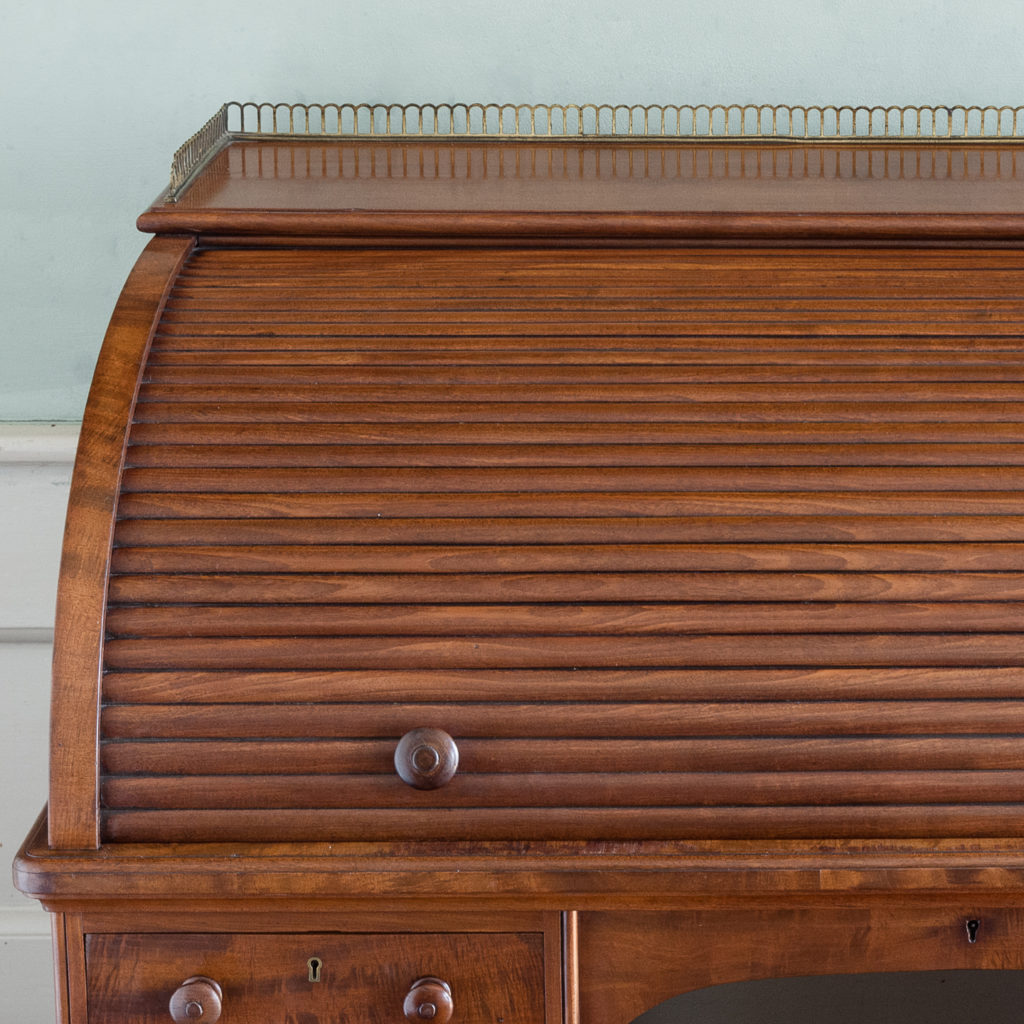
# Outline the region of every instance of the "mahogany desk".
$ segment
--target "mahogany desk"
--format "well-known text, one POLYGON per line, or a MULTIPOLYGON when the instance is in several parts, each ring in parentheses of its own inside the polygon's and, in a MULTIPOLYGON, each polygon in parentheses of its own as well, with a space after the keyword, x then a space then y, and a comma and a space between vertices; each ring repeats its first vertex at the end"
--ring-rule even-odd
POLYGON ((672 995, 729 981, 811 974, 1024 967, 1024 151, 1016 134, 980 138, 466 137, 224 135, 222 120, 188 151, 193 166, 139 220, 154 236, 128 279, 106 336, 85 418, 69 511, 56 623, 50 807, 16 862, 16 882, 53 914, 62 1023, 221 1021, 225 1023, 431 1020, 470 1024, 624 1024, 672 995))

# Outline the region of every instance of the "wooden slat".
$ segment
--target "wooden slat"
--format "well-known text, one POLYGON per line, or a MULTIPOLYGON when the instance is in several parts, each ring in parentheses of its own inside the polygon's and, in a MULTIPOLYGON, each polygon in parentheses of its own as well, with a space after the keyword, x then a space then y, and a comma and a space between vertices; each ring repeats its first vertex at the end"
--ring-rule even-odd
MULTIPOLYGON (((520 774, 459 776, 443 789, 416 795, 416 806, 423 809, 583 807, 778 807, 906 804, 914 806, 936 804, 980 805, 1017 802, 1024 788, 1023 771, 793 772, 752 773, 731 771, 682 773, 553 773, 533 776, 526 786, 520 774)), ((106 780, 102 790, 105 807, 111 810, 141 807, 163 810, 240 807, 255 802, 268 809, 291 808, 406 809, 410 804, 407 787, 394 776, 275 775, 160 777, 131 777, 106 780)))
POLYGON ((603 423, 643 421, 650 424, 681 423, 877 422, 882 417, 893 424, 938 422, 1017 423, 1024 407, 1019 400, 972 400, 961 398, 938 401, 894 401, 822 399, 779 401, 696 401, 657 396, 641 399, 614 400, 579 394, 545 401, 541 395, 517 398, 508 394, 505 400, 475 400, 452 390, 445 396, 419 401, 408 395, 404 400, 335 398, 313 392, 293 397, 275 392, 234 399, 229 395, 204 399, 152 397, 135 409, 138 422, 262 422, 431 423, 470 422, 603 423))
POLYGON ((259 702, 293 704, 297 694, 310 703, 407 703, 419 707, 425 702, 589 702, 596 705, 626 701, 658 702, 702 701, 875 700, 1024 699, 1024 675, 1019 668, 890 668, 729 669, 658 668, 586 670, 574 666, 567 669, 393 670, 284 670, 270 671, 161 669, 152 671, 108 671, 105 677, 106 714, 115 711, 113 705, 164 705, 173 696, 182 712, 192 714, 188 705, 224 705, 259 702))
POLYGON ((203 604, 248 602, 248 606, 268 604, 368 603, 375 604, 443 603, 457 596, 461 602, 495 603, 666 601, 716 602, 819 601, 934 602, 974 600, 1024 602, 1024 572, 983 573, 969 572, 888 573, 712 572, 671 573, 654 570, 627 572, 433 573, 360 574, 356 573, 285 573, 163 574, 155 572, 113 576, 107 589, 111 604, 203 604))
POLYGON ((460 418, 482 404, 528 416, 534 407, 549 408, 564 416, 568 405, 583 406, 596 417, 622 407, 654 419, 665 419, 665 407, 681 405, 690 419, 714 414, 717 408, 750 414, 767 409, 784 416, 791 405, 806 415, 825 409, 854 413, 861 408, 878 413, 880 404, 888 404, 887 415, 930 417, 938 406, 948 404, 951 415, 965 409, 978 413, 1002 409, 1005 414, 1019 413, 1024 390, 1021 384, 992 382, 849 384, 798 384, 778 382, 755 384, 741 381, 724 384, 615 383, 589 384, 578 382, 556 384, 507 382, 491 385, 451 383, 365 386, 348 383, 285 383, 266 380, 248 385, 231 384, 159 385, 151 383, 141 386, 139 401, 165 407, 174 404, 199 406, 205 403, 233 406, 250 402, 272 407, 284 403, 375 407, 386 402, 390 414, 401 415, 407 406, 430 408, 431 402, 453 406, 460 418))
POLYGON ((808 444, 796 443, 622 444, 410 444, 364 445, 304 443, 262 443, 254 438, 253 443, 135 443, 128 449, 128 466, 217 467, 251 467, 435 468, 543 468, 620 467, 720 468, 729 467, 833 469, 837 467, 898 467, 910 469, 945 467, 976 467, 982 480, 986 471, 1024 465, 1024 445, 1001 443, 859 443, 855 445, 822 443, 808 444))
POLYGON ((1017 633, 831 634, 683 636, 524 636, 465 638, 282 637, 272 638, 241 638, 225 637, 114 639, 106 643, 107 669, 150 670, 169 667, 200 669, 351 669, 664 667, 674 665, 693 667, 828 666, 937 667, 970 666, 981 667, 1024 666, 1024 634, 1017 633))
MULTIPOLYGON (((964 335, 1018 339, 1024 329, 1024 320, 1012 315, 996 320, 984 313, 969 315, 937 309, 934 316, 916 312, 861 310, 821 314, 810 309, 778 313, 768 305, 762 308, 668 312, 656 307, 634 313, 594 308, 581 314, 551 306, 535 311, 517 310, 509 303, 491 310, 448 312, 441 322, 433 309, 410 313, 388 310, 323 310, 311 319, 295 311, 264 311, 259 314, 259 324, 277 336, 308 337, 326 333, 349 337, 386 337, 401 335, 420 338, 519 337, 531 328, 542 330, 545 337, 684 338, 716 336, 767 338, 793 336, 858 338, 897 333, 904 339, 919 337, 932 338, 964 335)), ((160 322, 161 337, 168 338, 200 332, 207 336, 246 337, 252 333, 251 314, 243 310, 224 312, 196 310, 181 312, 169 309, 160 322)))
MULTIPOLYGON (((352 544, 262 545, 246 548, 226 544, 201 546, 185 541, 174 547, 117 547, 112 554, 113 573, 279 572, 316 574, 346 572, 398 573, 575 572, 797 572, 834 571, 1017 572, 1024 570, 1024 543, 924 543, 918 544, 859 543, 797 544, 605 544, 535 545, 467 544, 407 545, 352 544)), ((128 527, 118 533, 121 542, 128 540, 128 527)), ((121 586, 115 578, 110 586, 121 586)))
POLYGON ((291 281, 330 290, 342 273, 356 296, 380 294, 381 274, 402 275, 408 287, 384 296, 477 293, 519 296, 534 289, 547 297, 587 292, 586 273, 603 275, 608 295, 627 295, 632 289, 661 298, 677 294, 704 296, 726 293, 742 299, 742 285, 749 282, 753 294, 771 297, 830 295, 836 302, 848 295, 888 296, 898 301, 901 287, 911 296, 990 298, 1006 292, 1005 284, 1019 269, 1019 253, 999 247, 958 248, 908 244, 890 252, 835 246, 829 254, 827 275, 822 273, 820 244, 785 248, 786 274, 780 274, 776 263, 755 247, 719 245, 633 246, 626 261, 617 253, 581 246, 502 246, 496 242, 482 259, 479 248, 472 252, 475 274, 466 274, 466 249, 432 250, 424 261, 421 247, 372 248, 354 251, 336 247, 265 247, 258 265, 246 260, 245 248, 225 248, 193 267, 177 283, 178 290, 198 287, 208 289, 257 282, 286 289, 291 281))
MULTIPOLYGON (((404 574, 409 573, 451 574, 635 572, 657 574, 668 572, 725 573, 881 572, 974 573, 981 572, 1018 573, 1024 570, 1024 544, 1009 542, 973 543, 924 542, 920 543, 750 543, 660 544, 626 543, 519 545, 446 543, 431 545, 404 544, 399 546, 364 543, 331 546, 326 544, 284 545, 267 543, 245 548, 229 544, 199 546, 185 538, 176 546, 118 546, 112 553, 112 573, 195 574, 226 572, 303 574, 314 577, 328 573, 404 574)), ((128 526, 118 532, 119 543, 127 542, 134 528, 128 526)), ((122 583, 116 576, 110 582, 115 594, 122 583)))
POLYGON ((796 394, 817 397, 827 383, 829 395, 852 400, 860 395, 901 398, 905 384, 909 395, 959 395, 977 400, 1014 397, 1024 379, 1024 367, 1016 363, 973 363, 966 354, 944 365, 920 365, 899 360, 848 365, 835 362, 813 365, 759 364, 717 365, 708 361, 714 357, 708 352, 697 366, 685 363, 639 364, 578 363, 569 367, 547 363, 502 363, 500 352, 484 363, 446 366, 358 364, 305 364, 301 355, 288 364, 253 366, 225 360, 213 351, 204 361, 171 362, 158 358, 149 360, 141 396, 166 395, 216 396, 223 389, 225 394, 287 387, 324 393, 323 389, 361 390, 383 396, 385 390, 397 399, 407 386, 424 393, 447 389, 471 389, 481 397, 485 391, 502 400, 508 387, 537 387, 542 393, 565 394, 566 387, 615 388, 632 388, 639 394, 646 388, 699 396, 701 400, 750 400, 757 397, 796 394))
POLYGON ((1020 493, 1009 491, 963 493, 959 491, 923 492, 713 492, 501 492, 413 493, 343 492, 200 493, 192 490, 180 492, 131 492, 122 494, 118 510, 123 517, 142 518, 270 517, 289 518, 365 518, 386 516, 392 520, 464 517, 556 519, 643 518, 726 517, 731 518, 784 517, 798 522, 801 518, 947 516, 951 518, 981 516, 1017 519, 1024 508, 1020 493))
MULTIPOLYGON (((522 278, 537 275, 544 282, 561 279, 579 286, 578 267, 615 269, 615 282, 633 279, 641 282, 660 271, 673 281, 688 270, 697 273, 712 272, 707 279, 713 284, 732 271, 741 285, 748 272, 766 274, 772 267, 755 248, 704 246, 676 249, 667 254, 656 249, 639 248, 626 262, 602 250, 524 249, 520 260, 510 267, 499 257, 492 263, 482 261, 481 279, 489 269, 504 268, 497 281, 508 287, 518 287, 522 278)), ((279 270, 284 276, 296 269, 330 278, 340 267, 348 268, 372 286, 383 268, 418 271, 413 283, 423 283, 434 279, 454 287, 462 281, 451 269, 465 269, 464 251, 432 251, 429 264, 423 267, 421 251, 412 249, 358 251, 322 249, 311 252, 298 249, 261 252, 259 271, 279 270)), ((965 254, 959 250, 910 244, 901 252, 839 248, 829 254, 831 265, 847 279, 860 272, 877 278, 879 271, 900 269, 911 283, 951 269, 978 272, 982 285, 997 282, 1001 271, 1016 270, 1020 265, 1019 253, 996 249, 979 249, 965 254)), ((257 277, 249 253, 241 247, 216 252, 209 269, 202 265, 202 281, 215 280, 218 274, 236 277, 257 277)), ((814 246, 795 247, 786 253, 794 280, 802 274, 811 285, 832 288, 821 279, 820 249, 814 246)), ((895 293, 903 282, 882 276, 895 293)), ((498 253, 508 258, 508 248, 498 253)))
MULTIPOLYGON (((431 424, 429 430, 419 422, 387 422, 377 423, 319 422, 304 416, 303 422, 138 422, 133 429, 133 442, 153 444, 235 444, 258 443, 285 444, 534 444, 614 445, 679 444, 741 444, 751 440, 759 444, 866 444, 893 443, 894 427, 887 422, 755 423, 659 423, 629 422, 611 423, 517 422, 443 423, 431 424)), ((929 422, 900 424, 896 437, 901 444, 1019 444, 1024 438, 1024 423, 929 422)))
MULTIPOLYGON (((585 507, 587 493, 646 492, 651 496, 658 493, 719 492, 888 492, 899 502, 900 492, 945 491, 962 498, 975 491, 1024 492, 1024 467, 990 466, 863 467, 810 466, 806 467, 543 467, 461 468, 280 466, 238 467, 216 465, 216 455, 203 466, 128 468, 122 476, 122 492, 247 493, 373 493, 493 494, 498 501, 503 492, 545 494, 556 500, 570 488, 585 507)), ((179 452, 182 462, 199 458, 190 447, 179 452)), ((132 462, 138 467, 139 454, 135 451, 132 462)))
POLYGON ((318 281, 337 292, 339 274, 355 292, 381 296, 383 274, 404 284, 403 292, 426 295, 485 291, 516 296, 533 287, 545 296, 585 292, 591 284, 586 274, 598 275, 611 294, 621 294, 631 288, 656 297, 685 292, 698 295, 722 293, 742 301, 744 285, 768 295, 825 295, 838 302, 845 296, 961 296, 982 299, 1010 293, 1020 270, 1020 252, 993 247, 968 249, 906 245, 890 252, 835 246, 823 264, 821 247, 813 245, 766 253, 745 246, 633 247, 625 261, 620 253, 570 244, 563 247, 491 247, 488 251, 470 250, 471 275, 467 274, 466 249, 428 251, 416 247, 374 248, 353 251, 322 246, 311 249, 284 245, 264 248, 256 258, 244 246, 207 250, 177 282, 179 288, 197 285, 204 288, 275 284, 282 287, 318 281))
POLYGON ((403 351, 399 361, 389 350, 366 346, 338 348, 329 337, 300 347, 277 348, 265 339, 252 338, 246 343, 226 345, 224 340, 195 336, 185 339, 156 339, 146 368, 210 366, 223 367, 307 367, 312 373, 324 368, 373 367, 433 368, 584 367, 627 368, 631 374, 635 367, 686 368, 691 372, 704 367, 734 373, 737 367, 773 380, 778 367, 801 367, 806 372, 821 374, 838 365, 878 372, 880 362, 888 375, 889 368, 934 370, 949 379, 950 369, 965 365, 971 373, 995 371, 1012 373, 1021 366, 1018 353, 974 345, 967 354, 962 346, 945 351, 904 350, 897 348, 822 350, 816 347, 784 348, 777 343, 770 348, 669 348, 653 343, 641 349, 578 349, 563 345, 553 349, 526 350, 505 348, 497 343, 478 349, 430 347, 403 351))
POLYGON ((977 303, 1000 299, 1019 306, 1021 297, 1013 288, 1020 271, 1019 254, 1004 249, 1002 264, 988 259, 997 249, 938 249, 941 258, 931 261, 925 248, 899 247, 895 254, 908 257, 901 263, 876 251, 859 263, 850 259, 854 247, 834 248, 824 265, 813 249, 743 253, 738 247, 630 247, 629 258, 570 245, 547 250, 491 246, 474 251, 472 273, 451 254, 413 248, 367 249, 346 255, 337 248, 279 246, 278 263, 269 247, 247 268, 225 258, 235 247, 207 250, 176 284, 174 297, 230 297, 234 290, 266 289, 269 294, 288 295, 294 287, 300 296, 322 296, 338 307, 347 299, 412 307, 440 298, 450 300, 481 299, 514 303, 586 299, 655 304, 665 302, 753 305, 761 302, 800 303, 820 311, 823 298, 843 309, 869 302, 898 307, 909 300, 977 303), (309 255, 324 260, 316 266, 309 255))
MULTIPOLYGON (((716 294, 693 283, 689 288, 604 287, 599 295, 584 288, 521 286, 513 290, 469 284, 443 286, 438 283, 428 291, 381 294, 368 287, 347 288, 344 293, 304 276, 288 281, 278 276, 261 281, 222 278, 218 287, 193 280, 174 288, 167 306, 168 320, 195 315, 244 320, 255 315, 265 324, 271 316, 301 320, 350 314, 378 319, 399 315, 406 320, 438 312, 455 321, 499 312, 520 322, 544 321, 538 314, 555 312, 589 316, 613 313, 631 320, 637 315, 646 320, 656 310, 656 319, 735 315, 797 313, 801 315, 822 315, 814 297, 776 294, 768 283, 741 293, 716 294)), ((904 298, 850 294, 830 303, 828 314, 843 317, 904 319, 911 315, 941 322, 969 317, 986 318, 995 311, 1007 320, 1024 315, 1024 301, 1005 295, 966 296, 914 295, 904 298)))
MULTIPOLYGON (((1019 766, 1024 748, 1024 737, 995 735, 982 742, 975 736, 909 736, 833 737, 635 739, 580 739, 566 737, 553 744, 549 739, 464 739, 459 742, 461 775, 506 773, 518 776, 523 801, 531 776, 552 773, 711 772, 973 770, 1005 770, 1019 766)), ((120 741, 104 743, 101 752, 102 770, 107 775, 235 775, 241 777, 266 774, 391 775, 396 738, 389 740, 237 740, 227 744, 208 741, 120 741)), ((419 792, 408 791, 410 806, 419 792)))
POLYGON ((1024 700, 901 700, 731 701, 724 699, 713 702, 602 703, 593 707, 584 702, 531 704, 515 703, 471 704, 417 703, 403 709, 386 704, 239 704, 181 707, 177 705, 109 706, 103 710, 103 733, 106 739, 245 739, 252 736, 288 739, 333 738, 342 731, 350 738, 398 737, 414 727, 443 728, 460 739, 467 738, 566 737, 608 737, 612 721, 616 733, 640 737, 710 737, 840 735, 1024 735, 1024 700))
MULTIPOLYGON (((859 838, 935 838, 964 835, 980 838, 1024 838, 1024 804, 1010 803, 978 806, 957 804, 920 807, 903 804, 875 806, 812 807, 702 808, 598 808, 516 809, 515 834, 518 840, 712 839, 859 838)), ((279 810, 262 808, 258 811, 231 809, 172 811, 116 811, 107 813, 106 826, 109 839, 116 842, 260 841, 269 833, 280 841, 361 841, 370 833, 381 841, 402 840, 414 833, 419 840, 488 840, 509 834, 507 809, 461 809, 455 822, 451 815, 430 815, 418 810, 279 810)))
POLYGON ((943 516, 938 505, 930 515, 849 516, 781 515, 699 517, 601 518, 521 518, 497 520, 485 518, 385 519, 386 498, 380 499, 381 517, 360 519, 300 518, 129 519, 119 522, 114 540, 118 546, 197 545, 237 544, 244 545, 429 544, 584 545, 780 543, 883 543, 1024 542, 1024 515, 943 516))
POLYGON ((825 318, 763 325, 758 318, 732 323, 681 325, 666 322, 656 329, 640 322, 628 325, 582 323, 569 318, 560 332, 545 322, 545 333, 524 332, 521 326, 498 317, 489 325, 467 325, 461 330, 449 329, 446 324, 412 325, 410 330, 397 330, 395 324, 364 325, 338 324, 329 330, 317 323, 283 324, 255 332, 249 322, 213 325, 200 321, 177 326, 163 325, 155 340, 163 351, 274 349, 283 352, 328 348, 341 352, 378 351, 398 354, 428 349, 479 352, 500 348, 531 354, 552 349, 572 349, 585 354, 585 362, 608 349, 619 352, 656 347, 678 353, 708 347, 736 352, 773 347, 786 354, 805 352, 835 352, 845 358, 853 352, 889 353, 895 334, 901 351, 945 356, 971 344, 973 354, 1021 352, 1024 323, 1003 325, 990 321, 965 324, 932 330, 927 320, 901 325, 898 332, 885 323, 831 323, 825 318))
POLYGON ((624 636, 636 643, 639 636, 662 637, 692 635, 747 634, 1010 633, 1024 623, 1024 602, 865 603, 861 602, 739 602, 698 603, 484 604, 182 605, 109 606, 106 619, 107 634, 112 637, 189 638, 223 637, 232 643, 240 638, 301 637, 310 639, 349 637, 547 637, 624 636))
POLYGON ((612 335, 616 337, 651 336, 690 337, 710 334, 743 335, 861 336, 880 333, 932 336, 977 332, 989 336, 1019 336, 1022 328, 1021 306, 1017 303, 996 320, 986 309, 964 310, 958 305, 937 303, 934 312, 893 307, 883 310, 872 304, 816 308, 810 303, 779 310, 772 299, 757 304, 728 301, 719 306, 668 308, 650 300, 632 309, 608 309, 598 298, 574 309, 562 300, 549 301, 536 310, 519 308, 516 299, 493 304, 491 308, 448 309, 441 317, 432 308, 410 311, 372 307, 359 310, 341 304, 322 305, 314 315, 303 315, 302 310, 245 310, 246 290, 238 290, 234 309, 222 310, 170 306, 161 318, 160 330, 165 337, 188 333, 197 326, 208 335, 251 333, 254 317, 263 328, 295 335, 326 333, 374 335, 396 333, 445 338, 469 334, 518 335, 528 329, 546 336, 612 335))

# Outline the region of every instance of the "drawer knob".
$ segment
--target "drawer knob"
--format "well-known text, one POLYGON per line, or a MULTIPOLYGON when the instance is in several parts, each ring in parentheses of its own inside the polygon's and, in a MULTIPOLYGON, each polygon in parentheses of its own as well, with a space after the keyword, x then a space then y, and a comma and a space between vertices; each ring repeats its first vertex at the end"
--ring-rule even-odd
POLYGON ((222 1006, 222 987, 215 981, 207 977, 195 976, 186 979, 172 995, 169 1006, 172 1020, 177 1024, 212 1024, 220 1018, 222 1006))
POLYGON ((458 747, 452 737, 441 729, 419 728, 410 731, 403 736, 396 747, 394 761, 397 773, 404 782, 417 789, 435 789, 446 785, 456 773, 459 761, 458 747))
POLYGON ((423 977, 414 982, 404 1000, 403 1010, 407 1020, 416 1022, 431 1021, 435 1024, 445 1024, 450 1020, 454 1008, 449 984, 436 977, 423 977))

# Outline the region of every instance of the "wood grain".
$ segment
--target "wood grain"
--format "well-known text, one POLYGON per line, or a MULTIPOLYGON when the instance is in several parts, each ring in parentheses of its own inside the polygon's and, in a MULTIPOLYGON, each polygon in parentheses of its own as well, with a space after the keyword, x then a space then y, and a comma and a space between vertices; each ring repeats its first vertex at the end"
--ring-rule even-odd
MULTIPOLYGON (((684 696, 692 701, 743 700, 771 701, 837 699, 855 700, 888 699, 1016 698, 1024 695, 1024 682, 1018 669, 1008 667, 781 669, 762 668, 581 669, 575 668, 454 670, 450 669, 393 670, 385 674, 371 670, 244 671, 236 667, 220 671, 109 671, 104 679, 104 692, 110 703, 104 714, 146 714, 144 708, 131 709, 120 705, 166 705, 168 694, 174 694, 176 715, 194 715, 213 708, 193 709, 190 705, 228 705, 234 703, 291 704, 297 694, 316 693, 323 702, 413 704, 418 711, 424 703, 452 704, 515 701, 576 702, 584 694, 588 704, 575 710, 579 716, 601 716, 600 705, 606 702, 677 702, 684 696)), ((357 707, 348 707, 347 714, 358 715, 357 707)))
POLYGON ((114 1023, 129 1019, 145 1024, 167 1020, 167 1001, 178 985, 197 970, 220 981, 224 989, 224 1019, 257 1019, 261 1016, 304 1014, 306 1019, 327 1020, 351 1016, 375 1024, 402 1019, 402 1002, 411 983, 421 976, 439 975, 451 984, 457 1010, 467 1019, 488 1019, 493 1015, 529 1024, 546 1024, 544 934, 489 934, 483 942, 478 934, 353 935, 316 934, 284 936, 167 935, 163 936, 89 935, 86 952, 89 968, 90 1021, 114 1023), (323 982, 309 984, 307 962, 314 954, 323 961, 323 982))
POLYGON ((991 833, 1011 827, 1020 689, 1024 517, 1020 513, 1024 387, 1017 360, 1024 328, 1020 257, 996 251, 633 250, 627 256, 595 250, 390 251, 205 249, 189 262, 169 295, 142 378, 122 480, 106 622, 103 792, 111 839, 138 839, 166 826, 178 838, 254 839, 248 808, 261 805, 291 839, 331 835, 395 837, 420 814, 425 834, 473 839, 585 837, 603 806, 602 838, 711 835, 698 807, 716 806, 718 826, 734 835, 872 834, 939 835, 946 826, 991 833), (387 773, 396 738, 419 726, 452 732, 463 753, 459 777, 421 807, 387 773))
POLYGON ((1015 148, 900 144, 858 147, 823 144, 764 143, 758 146, 623 141, 420 141, 311 139, 237 142, 208 164, 201 186, 188 189, 177 203, 156 205, 139 218, 143 230, 222 233, 232 236, 306 236, 317 241, 400 244, 536 241, 634 244, 637 239, 785 241, 829 240, 918 241, 923 236, 947 242, 1018 240, 1021 234, 1020 165, 1015 148), (972 181, 969 203, 961 186, 965 176, 972 181))
POLYGON ((459 1019, 528 1024, 626 1024, 659 1001, 706 984, 797 973, 1021 968, 1024 812, 1024 257, 1023 165, 1016 145, 636 145, 610 141, 328 144, 308 139, 227 145, 174 204, 157 203, 139 223, 157 231, 116 308, 90 399, 68 520, 58 612, 49 842, 38 831, 14 861, 17 883, 55 912, 62 1023, 166 1019, 168 996, 189 976, 206 973, 224 983, 226 1019, 391 1020, 418 976, 446 977, 459 1019), (416 729, 445 730, 459 749, 459 770, 442 789, 415 791, 393 769, 398 739, 416 729), (308 982, 308 957, 321 958, 327 983, 308 982))
POLYGON ((838 907, 819 912, 729 911, 683 913, 581 914, 579 933, 581 1018, 600 1024, 622 1024, 673 995, 705 986, 755 978, 878 971, 1018 969, 1019 956, 1010 937, 1020 934, 1020 913, 995 906, 971 907, 905 907, 868 910, 838 907), (972 916, 982 919, 990 937, 987 943, 968 944, 963 922, 972 916), (634 982, 628 986, 617 982, 628 975, 634 982))
POLYGON ((152 334, 172 281, 194 245, 189 238, 159 238, 150 242, 127 281, 111 320, 98 361, 83 422, 71 489, 57 597, 51 723, 51 768, 49 810, 50 843, 59 848, 89 848, 99 844, 96 764, 97 726, 107 577, 118 488, 126 438, 141 369, 152 334))
MULTIPOLYGON (((460 808, 455 836, 462 842, 507 840, 624 842, 641 835, 646 840, 667 841, 683 833, 692 840, 816 840, 822 836, 884 840, 933 839, 954 835, 1018 840, 1024 837, 1024 803, 953 803, 925 807, 905 804, 866 805, 856 804, 839 807, 763 805, 756 807, 729 806, 726 814, 721 807, 630 807, 516 808, 514 829, 510 828, 508 809, 460 808)), ((397 842, 413 834, 421 841, 441 842, 454 837, 447 820, 454 815, 409 806, 399 809, 262 809, 109 810, 105 819, 110 842, 169 843, 223 842, 251 844, 270 831, 282 842, 356 842, 370 832, 381 841, 397 842)))
MULTIPOLYGON (((549 739, 459 738, 470 767, 482 773, 513 772, 521 779, 530 774, 617 771, 639 775, 644 770, 652 772, 743 771, 894 771, 933 770, 996 771, 1017 763, 1024 745, 1019 734, 990 736, 982 743, 975 734, 918 736, 904 734, 867 736, 842 735, 709 736, 706 730, 699 738, 677 737, 654 740, 560 737, 557 743, 549 739)), ((247 775, 265 773, 271 768, 282 775, 334 774, 338 776, 388 773, 398 735, 382 739, 239 740, 236 736, 230 744, 190 741, 119 740, 106 742, 101 750, 102 766, 113 784, 115 776, 145 775, 247 775)), ((409 719, 421 724, 436 721, 431 715, 409 715, 409 719)))

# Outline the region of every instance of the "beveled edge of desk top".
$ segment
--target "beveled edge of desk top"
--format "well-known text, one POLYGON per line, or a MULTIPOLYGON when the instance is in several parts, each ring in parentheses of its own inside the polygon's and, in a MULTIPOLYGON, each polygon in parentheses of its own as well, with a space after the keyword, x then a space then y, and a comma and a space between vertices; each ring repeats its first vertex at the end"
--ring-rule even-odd
POLYGON ((481 901, 530 909, 682 905, 742 901, 824 901, 954 895, 961 899, 997 895, 1001 902, 1024 903, 1024 853, 1018 841, 958 839, 886 841, 575 842, 379 843, 109 844, 94 850, 66 851, 47 848, 45 812, 14 860, 14 880, 21 891, 49 905, 96 899, 281 899, 414 900, 443 895, 446 900, 471 904, 481 901))

